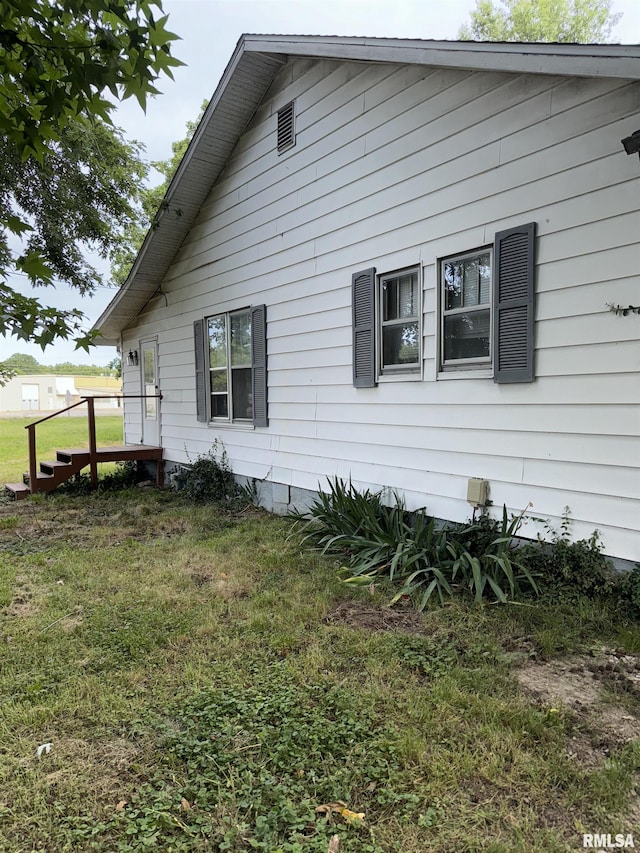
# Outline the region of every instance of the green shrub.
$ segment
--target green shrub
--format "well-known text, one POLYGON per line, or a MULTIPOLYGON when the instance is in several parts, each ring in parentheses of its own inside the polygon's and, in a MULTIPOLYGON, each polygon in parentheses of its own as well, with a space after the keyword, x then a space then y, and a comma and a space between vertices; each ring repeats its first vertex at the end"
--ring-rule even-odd
POLYGON ((493 593, 498 601, 505 603, 509 594, 513 599, 525 587, 537 592, 537 586, 532 573, 519 555, 518 549, 514 544, 514 540, 523 522, 524 510, 517 516, 508 517, 506 508, 503 504, 502 524, 488 525, 483 523, 472 525, 468 529, 478 548, 476 556, 463 546, 453 568, 453 580, 459 570, 464 580, 464 586, 474 595, 476 602, 480 601, 488 587, 493 593), (479 527, 479 532, 474 535, 473 526, 479 527))
POLYGON ((631 571, 622 576, 618 584, 618 595, 623 604, 627 605, 634 615, 640 616, 640 564, 636 564, 631 571))
POLYGON ((481 556, 494 540, 501 535, 501 522, 493 518, 483 511, 478 517, 464 524, 450 526, 450 535, 463 549, 473 556, 481 556))
POLYGON ((185 470, 182 479, 181 495, 188 501, 199 504, 213 502, 230 504, 242 494, 240 488, 235 480, 225 449, 218 450, 219 444, 217 439, 208 453, 197 457, 185 470))
POLYGON ((552 543, 537 542, 525 545, 521 550, 522 560, 538 578, 541 588, 585 596, 590 598, 608 595, 612 590, 614 582, 610 563, 603 554, 598 532, 594 531, 590 538, 573 542, 568 539, 566 528, 562 536, 557 536, 552 543))
MULTIPOLYGON (((98 493, 109 492, 129 488, 146 479, 148 475, 143 466, 131 460, 116 463, 115 468, 109 472, 99 477, 97 488, 98 493)), ((56 488, 55 492, 74 496, 85 496, 91 494, 94 490, 89 473, 85 471, 78 473, 56 488)))
POLYGON ((329 492, 319 492, 318 496, 306 513, 295 512, 290 516, 304 535, 305 540, 316 539, 324 551, 339 550, 340 546, 333 548, 332 537, 350 536, 364 529, 385 525, 386 514, 382 499, 382 492, 357 491, 351 482, 336 478, 334 480, 328 479, 329 492))

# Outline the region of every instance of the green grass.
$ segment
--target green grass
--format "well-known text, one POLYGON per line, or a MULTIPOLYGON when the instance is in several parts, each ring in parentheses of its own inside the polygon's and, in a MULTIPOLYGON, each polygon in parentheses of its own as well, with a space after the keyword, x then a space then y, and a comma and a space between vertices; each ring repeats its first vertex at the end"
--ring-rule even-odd
MULTIPOLYGON (((0 420, 0 487, 6 482, 20 482, 24 472, 28 471, 28 435, 25 426, 33 422, 34 418, 9 418, 0 420)), ((55 450, 80 447, 88 447, 87 417, 68 417, 61 415, 38 426, 36 432, 38 462, 55 460, 55 450)), ((99 447, 122 443, 123 439, 122 415, 100 415, 96 415, 96 438, 99 447)))
MULTIPOLYGON (((172 494, 135 490, 84 497, 52 496, 0 507, 0 645, 0 848, 5 853, 88 851, 268 851, 272 853, 327 853, 331 836, 340 835, 340 853, 490 853, 540 853, 581 849, 583 831, 631 832, 625 814, 640 765, 639 747, 614 745, 604 765, 584 766, 567 756, 573 736, 589 734, 588 722, 535 701, 520 689, 513 673, 518 657, 510 649, 523 647, 548 656, 604 644, 638 643, 639 625, 619 625, 614 614, 595 604, 538 603, 525 607, 470 606, 454 601, 423 614, 385 608, 389 590, 354 589, 337 580, 334 563, 302 550, 286 522, 251 509, 227 515, 211 506, 193 507, 172 494), (36 757, 37 746, 51 742, 51 753, 36 757)), ((639 710, 625 695, 627 713, 639 710)))

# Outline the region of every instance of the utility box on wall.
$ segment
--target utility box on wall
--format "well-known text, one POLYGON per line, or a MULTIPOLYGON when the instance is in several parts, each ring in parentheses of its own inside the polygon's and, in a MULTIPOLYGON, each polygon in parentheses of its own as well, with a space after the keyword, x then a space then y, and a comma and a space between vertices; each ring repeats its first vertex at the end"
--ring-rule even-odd
POLYGON ((471 478, 468 480, 467 501, 473 506, 478 507, 487 505, 488 497, 488 481, 477 478, 471 478))

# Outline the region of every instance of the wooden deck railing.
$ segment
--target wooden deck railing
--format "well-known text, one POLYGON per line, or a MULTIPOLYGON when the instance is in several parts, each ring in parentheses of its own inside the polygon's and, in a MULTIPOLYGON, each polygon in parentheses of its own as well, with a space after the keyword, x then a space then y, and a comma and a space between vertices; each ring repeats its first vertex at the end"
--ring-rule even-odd
POLYGON ((32 495, 37 491, 37 471, 36 428, 39 424, 65 413, 85 403, 87 404, 89 456, 90 474, 92 485, 96 486, 98 481, 97 468, 97 450, 95 416, 95 399, 145 399, 149 398, 162 399, 162 393, 152 395, 121 394, 113 395, 103 395, 83 396, 80 401, 57 411, 25 426, 28 431, 29 471, 29 487, 32 495))

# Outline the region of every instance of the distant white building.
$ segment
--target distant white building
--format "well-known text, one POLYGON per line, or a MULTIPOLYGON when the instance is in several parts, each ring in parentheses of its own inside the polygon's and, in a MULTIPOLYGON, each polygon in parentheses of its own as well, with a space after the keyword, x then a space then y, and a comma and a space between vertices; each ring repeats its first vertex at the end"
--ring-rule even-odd
MULTIPOLYGON (((78 402, 84 396, 117 395, 121 393, 122 384, 120 379, 109 377, 85 376, 78 377, 70 376, 59 376, 51 374, 25 374, 15 376, 0 388, 0 414, 7 414, 56 411, 78 402)), ((115 396, 108 399, 96 399, 96 408, 119 408, 120 402, 115 396)))

